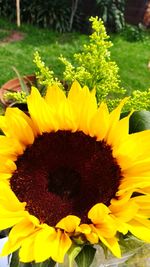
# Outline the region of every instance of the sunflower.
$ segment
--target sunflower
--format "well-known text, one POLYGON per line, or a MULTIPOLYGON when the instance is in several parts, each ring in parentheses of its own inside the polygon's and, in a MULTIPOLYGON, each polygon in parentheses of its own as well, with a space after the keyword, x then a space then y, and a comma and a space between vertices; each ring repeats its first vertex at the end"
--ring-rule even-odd
POLYGON ((78 83, 74 82, 67 97, 61 89, 56 86, 48 87, 46 97, 42 97, 37 89, 33 88, 27 100, 29 116, 16 108, 7 108, 5 115, 0 117, 0 126, 4 134, 0 136, 0 230, 11 228, 8 239, 2 251, 2 256, 10 254, 19 249, 20 262, 42 262, 49 258, 61 263, 71 246, 77 242, 78 238, 84 243, 94 244, 103 243, 115 256, 120 257, 121 255, 118 237, 120 233, 124 235, 129 232, 146 242, 150 242, 150 129, 137 133, 129 134, 129 119, 131 114, 124 118, 120 119, 121 110, 126 100, 125 98, 110 114, 105 103, 101 103, 98 108, 94 90, 90 91, 85 85, 82 89, 78 83))

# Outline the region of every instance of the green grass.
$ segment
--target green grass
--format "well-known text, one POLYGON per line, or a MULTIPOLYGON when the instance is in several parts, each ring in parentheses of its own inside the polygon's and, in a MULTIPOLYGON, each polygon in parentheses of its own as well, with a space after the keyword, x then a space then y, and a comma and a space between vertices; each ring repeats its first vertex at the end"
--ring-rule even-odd
MULTIPOLYGON (((0 86, 9 79, 13 78, 15 72, 12 70, 12 66, 15 66, 21 75, 32 74, 35 70, 35 65, 33 62, 33 55, 36 50, 38 50, 43 60, 48 66, 54 70, 56 76, 61 77, 61 72, 62 74, 63 67, 62 63, 57 58, 62 54, 67 57, 71 59, 73 55, 76 51, 79 51, 80 47, 83 43, 87 37, 83 35, 80 35, 76 33, 70 34, 71 33, 66 34, 62 34, 54 33, 53 31, 44 29, 39 29, 35 27, 30 26, 23 26, 18 30, 26 35, 23 41, 7 43, 3 44, 1 41, 0 46, 0 86)), ((9 28, 9 24, 0 21, 0 27, 7 29, 9 28)), ((11 25, 11 29, 15 29, 15 26, 11 25)))
MULTIPOLYGON (((54 70, 55 73, 60 79, 63 68, 63 64, 58 60, 59 55, 62 54, 66 57, 71 60, 74 53, 80 51, 83 44, 88 40, 87 36, 76 33, 59 34, 47 29, 39 29, 39 28, 27 25, 24 25, 18 30, 26 35, 23 41, 7 43, 3 44, 1 36, 0 39, 0 86, 8 80, 16 76, 11 66, 15 66, 22 75, 30 74, 35 72, 35 66, 33 62, 33 55, 36 50, 39 51, 42 58, 49 67, 54 70)), ((116 61, 119 67, 119 72, 121 80, 121 84, 129 93, 135 89, 144 90, 150 88, 150 72, 147 67, 148 62, 150 59, 150 36, 147 36, 143 42, 141 41, 131 43, 123 39, 123 37, 118 35, 113 35, 111 39, 114 45, 111 49, 111 58, 116 61)), ((18 28, 15 25, 11 24, 5 20, 0 19, 0 36, 7 34, 8 34, 8 30, 13 30, 18 28)))
POLYGON ((150 34, 148 31, 147 34, 144 40, 143 41, 131 42, 126 41, 123 37, 119 36, 120 35, 113 36, 112 41, 114 45, 113 46, 111 50, 112 52, 112 59, 115 60, 120 69, 119 72, 121 79, 123 87, 126 88, 129 93, 134 90, 144 90, 150 88, 150 71, 147 66, 148 66, 148 62, 150 61, 150 34))
POLYGON ((7 37, 10 33, 10 31, 9 30, 1 29, 0 30, 0 41, 7 37))

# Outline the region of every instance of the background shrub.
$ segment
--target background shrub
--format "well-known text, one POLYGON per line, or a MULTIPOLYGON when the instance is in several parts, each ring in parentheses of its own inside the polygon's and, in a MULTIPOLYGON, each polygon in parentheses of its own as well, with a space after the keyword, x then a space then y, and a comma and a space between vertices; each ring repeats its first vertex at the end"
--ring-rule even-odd
MULTIPOLYGON (((118 31, 123 28, 124 22, 124 10, 125 0, 88 0, 84 1, 80 0, 49 0, 45 1, 41 0, 20 0, 21 21, 23 22, 49 28, 49 27, 60 32, 65 32, 69 31, 74 30, 80 31, 88 33, 89 29, 89 25, 88 21, 90 16, 98 16, 102 18, 107 28, 112 31, 118 31)), ((13 22, 16 20, 16 10, 15 1, 9 0, 0 0, 0 16, 7 18, 13 22)))
POLYGON ((106 28, 107 28, 112 31, 116 32, 121 31, 125 24, 124 14, 125 4, 125 0, 96 0, 98 13, 97 15, 101 17, 103 20, 105 24, 106 28))
MULTIPOLYGON (((28 0, 21 0, 20 2, 21 20, 23 22, 28 23, 42 27, 49 28, 49 27, 60 32, 65 32, 73 30, 71 29, 79 30, 81 24, 80 21, 81 20, 80 1, 78 0, 71 0, 73 1, 67 0, 50 0, 46 1, 40 0, 36 0, 32 1, 28 0)), ((0 0, 0 16, 1 16, 9 18, 9 20, 14 22, 16 19, 16 10, 15 1, 9 0, 0 0)))

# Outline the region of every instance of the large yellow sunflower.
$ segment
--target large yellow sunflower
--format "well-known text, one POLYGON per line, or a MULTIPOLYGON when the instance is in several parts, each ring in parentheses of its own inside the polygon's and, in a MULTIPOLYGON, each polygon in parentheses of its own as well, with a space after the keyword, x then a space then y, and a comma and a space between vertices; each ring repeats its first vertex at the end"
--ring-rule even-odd
POLYGON ((20 262, 42 262, 51 257, 55 262, 63 262, 64 256, 78 237, 84 241, 93 244, 101 242, 110 249, 115 256, 120 257, 120 248, 118 242, 119 233, 125 234, 129 232, 146 242, 150 242, 150 185, 150 130, 132 134, 128 133, 130 115, 120 120, 120 113, 126 99, 110 114, 104 102, 98 108, 95 96, 95 91, 90 92, 87 87, 81 88, 78 83, 74 82, 67 98, 61 89, 56 86, 49 87, 46 94, 45 98, 42 98, 37 89, 33 88, 27 101, 30 117, 17 108, 8 108, 4 116, 0 116, 0 126, 4 134, 0 136, 0 230, 11 228, 8 239, 2 251, 2 256, 7 255, 19 249, 20 262))

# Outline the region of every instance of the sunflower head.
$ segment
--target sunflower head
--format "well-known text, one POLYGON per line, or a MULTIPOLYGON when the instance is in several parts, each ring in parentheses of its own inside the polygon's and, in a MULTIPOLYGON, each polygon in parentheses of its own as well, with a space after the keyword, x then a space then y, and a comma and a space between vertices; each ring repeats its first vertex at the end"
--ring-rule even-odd
POLYGON ((37 89, 33 87, 27 101, 29 116, 16 108, 8 108, 4 116, 0 116, 0 126, 4 134, 0 136, 1 145, 0 150, 0 229, 11 228, 8 239, 2 251, 2 255, 7 255, 19 249, 20 262, 42 262, 48 259, 58 262, 63 262, 65 254, 73 247, 85 245, 103 244, 117 257, 121 256, 120 248, 118 240, 118 235, 125 235, 129 232, 146 242, 150 242, 150 178, 150 131, 148 130, 139 133, 129 134, 129 119, 131 114, 120 120, 120 113, 126 99, 121 102, 117 108, 109 113, 106 103, 101 103, 98 108, 94 90, 90 91, 85 85, 82 89, 78 83, 74 81, 67 97, 59 87, 55 86, 49 87, 43 99, 37 89))

